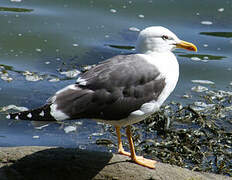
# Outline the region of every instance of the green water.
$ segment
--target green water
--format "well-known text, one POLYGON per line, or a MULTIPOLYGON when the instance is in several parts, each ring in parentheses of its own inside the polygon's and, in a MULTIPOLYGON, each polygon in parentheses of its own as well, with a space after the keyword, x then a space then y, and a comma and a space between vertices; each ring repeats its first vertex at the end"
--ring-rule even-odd
MULTIPOLYGON (((215 83, 214 88, 227 90, 231 90, 232 74, 232 35, 232 1, 224 0, 185 1, 177 0, 149 0, 143 1, 139 0, 123 1, 108 0, 94 1, 85 0, 73 1, 58 0, 54 1, 49 0, 12 2, 8 0, 0 0, 0 72, 8 74, 5 80, 0 79, 0 107, 12 104, 32 108, 42 105, 54 92, 68 84, 75 82, 75 78, 67 78, 59 72, 75 69, 80 69, 82 65, 94 64, 119 53, 132 53, 138 32, 130 30, 133 26, 140 29, 153 25, 159 25, 167 27, 177 34, 179 38, 194 43, 199 48, 196 54, 182 50, 175 51, 180 64, 180 80, 174 92, 166 102, 173 100, 187 103, 194 100, 180 98, 184 93, 191 94, 191 87, 195 85, 190 80, 209 80, 215 83), (37 81, 28 81, 23 74, 26 70, 36 74, 43 79, 37 81), (61 81, 49 82, 51 78, 57 78, 61 81)), ((115 136, 108 132, 107 128, 88 120, 84 120, 79 123, 72 121, 62 125, 58 124, 53 124, 41 130, 34 129, 30 122, 21 121, 17 122, 6 119, 4 114, 0 114, 0 146, 37 145, 62 146, 67 147, 95 148, 106 151, 105 147, 94 145, 97 138, 109 138, 116 142, 115 136), (65 133, 63 128, 70 125, 77 127, 76 132, 65 133)), ((115 147, 110 149, 115 151, 115 147)))

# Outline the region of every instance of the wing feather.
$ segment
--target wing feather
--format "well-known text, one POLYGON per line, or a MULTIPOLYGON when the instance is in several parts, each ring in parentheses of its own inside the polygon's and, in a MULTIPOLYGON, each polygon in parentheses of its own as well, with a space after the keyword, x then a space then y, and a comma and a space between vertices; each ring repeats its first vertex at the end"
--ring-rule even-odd
POLYGON ((108 120, 118 120, 127 117, 132 112, 140 108, 143 104, 152 100, 157 100, 165 85, 165 79, 159 77, 160 73, 156 67, 148 63, 138 55, 118 55, 103 62, 81 75, 81 81, 77 81, 74 87, 65 90, 55 95, 56 97, 54 103, 57 103, 57 108, 72 118, 98 118, 108 120))

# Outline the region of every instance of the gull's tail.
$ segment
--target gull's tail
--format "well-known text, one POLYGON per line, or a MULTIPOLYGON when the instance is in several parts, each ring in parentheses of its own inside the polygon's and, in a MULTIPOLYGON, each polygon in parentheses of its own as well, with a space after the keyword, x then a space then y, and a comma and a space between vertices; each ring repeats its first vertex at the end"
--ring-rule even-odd
POLYGON ((22 120, 37 121, 56 121, 56 119, 52 116, 51 111, 51 104, 47 104, 43 106, 38 108, 26 111, 19 112, 13 113, 8 114, 7 117, 9 119, 14 119, 18 120, 18 119, 22 120))

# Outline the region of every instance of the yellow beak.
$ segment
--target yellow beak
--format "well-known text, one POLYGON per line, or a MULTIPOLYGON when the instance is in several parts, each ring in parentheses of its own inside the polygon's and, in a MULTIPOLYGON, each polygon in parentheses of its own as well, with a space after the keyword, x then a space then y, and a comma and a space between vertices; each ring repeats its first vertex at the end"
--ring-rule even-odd
POLYGON ((197 52, 197 47, 193 44, 185 41, 181 41, 181 42, 176 44, 176 47, 179 48, 185 49, 188 50, 197 52))

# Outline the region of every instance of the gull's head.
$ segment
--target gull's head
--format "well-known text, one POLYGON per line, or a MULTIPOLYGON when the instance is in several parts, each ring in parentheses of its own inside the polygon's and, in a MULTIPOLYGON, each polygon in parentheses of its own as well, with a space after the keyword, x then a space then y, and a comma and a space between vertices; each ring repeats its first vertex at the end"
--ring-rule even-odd
POLYGON ((142 53, 161 52, 165 52, 174 50, 176 48, 181 48, 186 49, 192 51, 197 51, 197 49, 195 45, 191 43, 184 41, 180 40, 175 34, 166 28, 159 26, 153 26, 145 29, 140 32, 136 43, 136 50, 138 53, 142 53))

